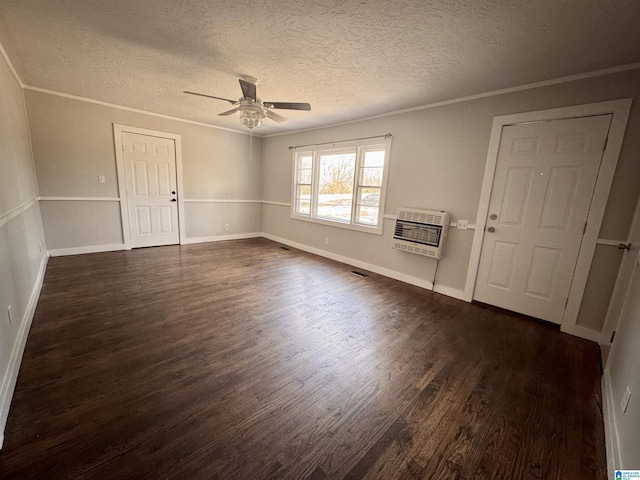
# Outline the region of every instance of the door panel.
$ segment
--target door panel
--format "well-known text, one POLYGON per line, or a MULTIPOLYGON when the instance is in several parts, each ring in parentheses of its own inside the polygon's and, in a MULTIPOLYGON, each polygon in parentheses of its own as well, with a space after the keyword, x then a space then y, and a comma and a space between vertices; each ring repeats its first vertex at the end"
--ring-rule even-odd
POLYGON ((130 227, 131 247, 142 247, 173 244, 179 243, 178 218, 176 187, 175 143, 173 139, 123 132, 122 136, 130 227))
POLYGON ((156 163, 156 170, 157 188, 158 196, 167 197, 171 197, 171 186, 170 177, 171 179, 170 165, 167 163, 156 163))
POLYGON ((579 182, 580 169, 575 167, 555 167, 551 169, 550 177, 543 208, 539 228, 544 229, 550 229, 566 231, 568 224, 568 219, 573 207, 576 187, 579 182))
POLYGON ((500 145, 479 267, 474 299, 556 323, 561 322, 577 259, 611 119, 610 115, 596 116, 508 126, 503 128, 500 145))
POLYGON ((514 243, 497 241, 494 244, 491 266, 489 274, 488 283, 494 287, 510 289, 511 287, 512 274, 514 267, 514 261, 516 257, 518 245, 514 243))
POLYGON ((537 246, 533 250, 532 260, 528 274, 528 280, 525 294, 532 296, 549 299, 553 290, 553 283, 555 279, 560 256, 563 251, 556 249, 537 246))
POLYGON ((151 212, 149 206, 135 206, 136 218, 136 225, 135 223, 136 231, 138 236, 148 235, 152 235, 151 218, 151 212))
POLYGON ((530 182, 532 174, 532 168, 513 167, 515 168, 509 168, 507 175, 507 184, 505 190, 505 198, 502 207, 499 223, 505 225, 522 225, 524 217, 524 208, 526 205, 530 187, 530 182))
POLYGON ((149 197, 150 194, 149 181, 147 170, 147 163, 142 161, 132 161, 133 186, 134 186, 132 194, 137 197, 149 197))
POLYGON ((159 206, 159 227, 161 233, 170 233, 174 230, 173 226, 172 217, 172 210, 170 206, 159 206))

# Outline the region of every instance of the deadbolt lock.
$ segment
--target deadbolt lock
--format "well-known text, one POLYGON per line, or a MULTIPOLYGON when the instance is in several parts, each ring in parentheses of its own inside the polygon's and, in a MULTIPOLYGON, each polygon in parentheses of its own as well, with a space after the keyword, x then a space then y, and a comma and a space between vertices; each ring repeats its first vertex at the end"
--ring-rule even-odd
POLYGON ((495 214, 491 214, 490 217, 491 220, 495 220, 497 219, 497 215, 495 214))

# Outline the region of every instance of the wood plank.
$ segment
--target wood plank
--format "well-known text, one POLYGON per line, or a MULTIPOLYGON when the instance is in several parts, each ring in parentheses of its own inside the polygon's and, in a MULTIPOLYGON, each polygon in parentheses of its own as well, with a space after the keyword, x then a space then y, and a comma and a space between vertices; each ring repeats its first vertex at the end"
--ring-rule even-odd
POLYGON ((260 239, 51 258, 25 352, 0 456, 0 478, 88 479, 93 478, 375 479, 606 478, 600 391, 599 352, 596 344, 562 334, 556 327, 515 314, 460 301, 371 273, 363 278, 353 275, 349 266, 260 239))

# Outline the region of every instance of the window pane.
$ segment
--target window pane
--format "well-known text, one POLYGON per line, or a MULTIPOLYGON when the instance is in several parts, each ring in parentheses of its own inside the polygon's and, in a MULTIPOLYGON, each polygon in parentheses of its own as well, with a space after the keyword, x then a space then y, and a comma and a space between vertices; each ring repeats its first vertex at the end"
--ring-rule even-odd
POLYGON ((375 226, 378 225, 379 208, 372 206, 362 205, 357 207, 356 212, 356 222, 362 224, 375 226))
POLYGON ((298 171, 298 183, 303 184, 311 184, 312 174, 312 170, 310 169, 302 169, 298 171))
POLYGON ((311 185, 298 185, 297 189, 296 208, 296 213, 308 215, 310 214, 310 207, 311 189, 311 185))
POLYGON ((343 224, 370 227, 377 227, 376 232, 380 231, 383 210, 381 202, 382 187, 384 183, 387 146, 376 143, 359 142, 356 146, 348 148, 331 147, 295 153, 295 162, 293 202, 293 211, 302 219, 311 217, 343 224))
POLYGON ((378 207, 380 200, 380 188, 360 188, 358 198, 358 205, 373 206, 378 207))
POLYGON ((385 152, 383 149, 378 151, 365 151, 364 156, 364 167, 384 167, 384 162, 385 152))
POLYGON ((369 167, 361 169, 361 175, 360 184, 368 186, 382 186, 383 167, 369 167))
POLYGON ((320 155, 319 164, 318 203, 317 216, 334 219, 338 221, 350 222, 353 199, 353 188, 356 156, 354 151, 353 153, 320 155))
POLYGON ((310 156, 300 156, 298 160, 298 168, 301 169, 311 169, 312 167, 312 157, 310 156))
POLYGON ((310 202, 307 200, 305 200, 299 199, 296 208, 296 213, 303 215, 310 215, 310 202))

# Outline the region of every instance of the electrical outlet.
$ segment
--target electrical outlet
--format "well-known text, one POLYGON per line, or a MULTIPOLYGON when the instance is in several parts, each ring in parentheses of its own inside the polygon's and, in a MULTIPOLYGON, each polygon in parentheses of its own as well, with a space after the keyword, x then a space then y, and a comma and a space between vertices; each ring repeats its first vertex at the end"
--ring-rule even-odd
POLYGON ((457 229, 459 229, 466 230, 468 227, 468 220, 457 220, 457 229))
POLYGON ((230 230, 230 226, 229 224, 225 224, 224 228, 225 228, 226 231, 229 231, 230 230))
POLYGON ((329 244, 329 239, 330 238, 326 237, 324 239, 324 244, 327 245, 329 244))
POLYGON ((13 314, 12 307, 10 304, 7 309, 9 325, 12 326, 12 320, 13 314))
POLYGON ((99 175, 98 178, 99 183, 103 183, 102 184, 106 183, 106 177, 103 175, 99 175))
POLYGON ((622 413, 626 413, 626 412, 629 402, 631 395, 630 387, 628 386, 627 385, 625 392, 621 401, 621 405, 622 413))

